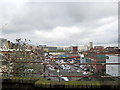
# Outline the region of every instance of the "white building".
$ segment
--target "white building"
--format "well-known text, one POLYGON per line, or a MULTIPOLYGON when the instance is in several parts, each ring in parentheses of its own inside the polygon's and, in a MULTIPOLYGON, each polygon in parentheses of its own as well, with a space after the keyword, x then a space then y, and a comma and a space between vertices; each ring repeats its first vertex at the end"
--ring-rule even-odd
POLYGON ((82 46, 78 46, 78 51, 85 51, 89 50, 89 47, 86 45, 80 45, 82 46))
POLYGON ((7 39, 1 38, 0 39, 0 50, 7 50, 8 48, 8 43, 7 39))
MULTIPOLYGON (((80 54, 80 63, 86 63, 86 59, 85 59, 83 54, 80 54)), ((85 65, 80 65, 83 66, 87 66, 85 65)))
POLYGON ((120 76, 120 63, 119 65, 120 61, 120 55, 105 55, 109 57, 110 58, 106 59, 106 73, 112 76, 120 76), (107 63, 108 63, 108 64, 107 65, 107 63), (113 64, 110 64, 111 63, 113 64))

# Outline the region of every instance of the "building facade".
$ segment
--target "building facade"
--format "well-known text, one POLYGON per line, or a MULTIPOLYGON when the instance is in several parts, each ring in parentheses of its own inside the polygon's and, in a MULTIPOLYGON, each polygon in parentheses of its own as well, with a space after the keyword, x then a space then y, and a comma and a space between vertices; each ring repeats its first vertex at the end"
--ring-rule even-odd
POLYGON ((0 50, 7 50, 9 47, 8 40, 3 38, 0 38, 0 50))
POLYGON ((93 47, 93 42, 89 42, 89 48, 92 49, 93 47))
POLYGON ((120 63, 119 65, 120 61, 120 55, 107 55, 108 57, 106 60, 106 73, 112 76, 120 76, 120 63))
POLYGON ((82 46, 78 46, 78 51, 80 52, 89 50, 89 47, 86 45, 80 45, 82 46))

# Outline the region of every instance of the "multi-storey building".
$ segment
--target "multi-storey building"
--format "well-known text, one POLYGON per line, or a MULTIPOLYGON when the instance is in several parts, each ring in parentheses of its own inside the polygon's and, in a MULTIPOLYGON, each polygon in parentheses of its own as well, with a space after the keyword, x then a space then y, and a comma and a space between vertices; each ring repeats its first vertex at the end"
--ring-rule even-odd
POLYGON ((93 47, 93 42, 89 42, 89 48, 92 49, 93 47))
POLYGON ((120 76, 120 55, 114 55, 116 54, 112 55, 107 55, 108 57, 106 60, 106 73, 113 76, 120 76))
POLYGON ((53 46, 41 45, 39 45, 39 47, 48 52, 49 51, 56 51, 57 49, 57 47, 53 46))
POLYGON ((89 47, 86 45, 80 45, 82 46, 78 46, 78 51, 80 52, 89 50, 89 47))
POLYGON ((106 51, 110 52, 114 52, 118 51, 119 48, 117 47, 106 47, 106 51))
POLYGON ((7 39, 1 38, 0 39, 0 49, 2 50, 6 50, 10 47, 9 46, 7 39))

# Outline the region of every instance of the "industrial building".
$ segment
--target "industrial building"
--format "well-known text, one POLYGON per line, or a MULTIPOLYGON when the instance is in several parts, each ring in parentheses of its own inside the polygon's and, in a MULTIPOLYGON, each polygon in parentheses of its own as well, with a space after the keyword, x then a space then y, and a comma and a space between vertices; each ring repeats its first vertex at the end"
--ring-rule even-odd
POLYGON ((47 52, 50 51, 56 51, 57 49, 57 47, 53 46, 41 45, 38 46, 47 52))

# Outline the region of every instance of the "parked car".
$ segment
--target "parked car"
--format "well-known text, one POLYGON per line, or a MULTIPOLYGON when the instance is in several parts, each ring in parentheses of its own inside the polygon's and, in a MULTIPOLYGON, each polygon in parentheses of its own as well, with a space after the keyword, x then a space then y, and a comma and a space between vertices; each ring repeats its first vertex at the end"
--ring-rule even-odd
POLYGON ((86 72, 83 72, 83 75, 88 75, 90 73, 86 72))
POLYGON ((75 67, 79 67, 81 65, 77 64, 74 64, 75 67))
POLYGON ((81 65, 80 68, 82 69, 86 68, 85 67, 81 65))
POLYGON ((90 71, 90 69, 89 68, 85 68, 82 70, 86 71, 90 71))
POLYGON ((60 77, 63 79, 61 80, 68 81, 70 80, 66 77, 60 77))
POLYGON ((49 67, 48 69, 52 70, 53 72, 55 70, 54 67, 49 67))

